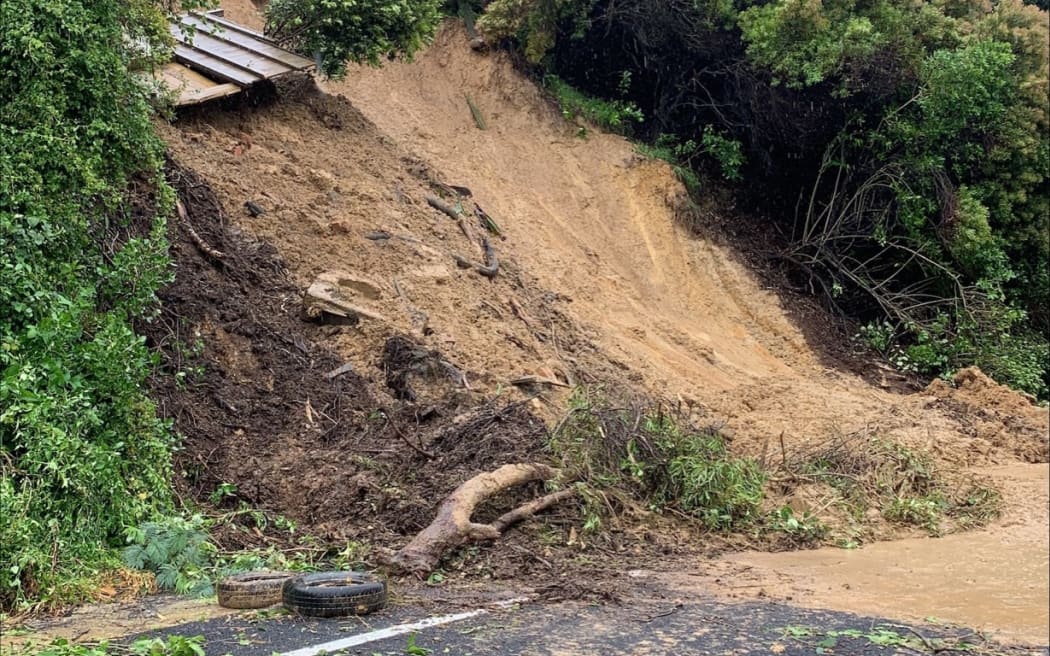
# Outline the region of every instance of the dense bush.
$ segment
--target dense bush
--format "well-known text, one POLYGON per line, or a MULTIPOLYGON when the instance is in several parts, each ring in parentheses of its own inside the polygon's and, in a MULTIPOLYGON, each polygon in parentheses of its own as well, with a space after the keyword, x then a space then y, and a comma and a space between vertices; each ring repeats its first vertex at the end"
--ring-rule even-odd
POLYGON ((587 93, 635 103, 647 120, 635 133, 653 141, 704 144, 703 157, 690 156, 687 161, 722 177, 741 176, 744 205, 778 223, 789 240, 780 256, 805 285, 824 293, 831 306, 865 324, 890 327, 888 352, 905 367, 933 375, 974 363, 1002 381, 1046 398, 1050 374, 1047 340, 1050 329, 1050 192, 1050 115, 1048 83, 1050 29, 1045 4, 1015 0, 911 1, 713 0, 706 2, 492 0, 478 24, 493 37, 518 38, 530 59, 587 93))
POLYGON ((130 325, 134 318, 148 316, 155 304, 154 292, 170 275, 163 216, 173 197, 159 176, 162 148, 152 129, 147 87, 130 70, 146 64, 144 44, 161 51, 167 31, 162 11, 145 0, 5 0, 0 11, 0 280, 0 607, 40 599, 56 600, 79 593, 75 581, 89 578, 101 564, 111 563, 109 546, 120 542, 124 529, 169 507, 171 436, 140 387, 151 366, 150 353, 130 325), (127 193, 134 179, 145 215, 135 215, 127 193))

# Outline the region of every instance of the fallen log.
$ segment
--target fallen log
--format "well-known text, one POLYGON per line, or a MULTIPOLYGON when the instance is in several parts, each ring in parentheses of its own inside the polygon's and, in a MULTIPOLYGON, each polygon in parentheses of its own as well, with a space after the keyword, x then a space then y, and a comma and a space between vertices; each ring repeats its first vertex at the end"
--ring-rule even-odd
POLYGON ((471 516, 478 505, 505 489, 534 481, 549 480, 557 477, 559 470, 540 463, 520 463, 504 465, 492 471, 479 474, 460 485, 442 502, 432 523, 419 533, 402 549, 384 558, 384 563, 397 572, 424 575, 433 571, 447 551, 471 542, 495 540, 509 527, 575 494, 575 488, 569 488, 546 495, 506 513, 490 524, 482 524, 471 521, 471 516))

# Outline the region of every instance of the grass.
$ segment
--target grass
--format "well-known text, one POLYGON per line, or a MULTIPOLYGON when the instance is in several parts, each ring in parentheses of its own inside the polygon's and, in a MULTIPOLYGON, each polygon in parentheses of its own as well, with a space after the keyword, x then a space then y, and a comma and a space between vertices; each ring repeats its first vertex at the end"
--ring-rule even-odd
POLYGON ((603 531, 611 519, 646 511, 679 517, 710 531, 745 533, 758 540, 770 539, 783 548, 833 544, 850 548, 884 534, 885 524, 918 528, 935 536, 984 525, 999 515, 1002 501, 999 493, 978 478, 941 471, 923 451, 867 434, 839 435, 819 445, 803 447, 773 466, 731 453, 717 427, 696 428, 672 411, 638 402, 612 403, 597 390, 578 388, 571 397, 567 414, 549 435, 548 448, 565 472, 565 480, 580 481, 583 533, 603 531), (799 509, 782 502, 770 508, 772 500, 793 498, 800 494, 817 494, 816 509, 799 509))
POLYGON ((977 477, 953 475, 938 469, 929 455, 914 448, 863 433, 837 436, 820 445, 805 448, 785 460, 774 477, 788 487, 815 482, 828 485, 837 496, 837 502, 857 524, 861 524, 872 509, 877 510, 882 518, 893 524, 916 527, 936 536, 984 525, 1000 515, 1002 500, 999 493, 977 477))

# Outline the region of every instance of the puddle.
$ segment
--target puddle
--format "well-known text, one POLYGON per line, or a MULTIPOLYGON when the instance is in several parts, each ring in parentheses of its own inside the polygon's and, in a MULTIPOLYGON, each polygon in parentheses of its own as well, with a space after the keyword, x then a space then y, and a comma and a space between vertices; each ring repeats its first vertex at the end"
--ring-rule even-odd
POLYGON ((912 620, 932 618, 983 630, 1000 639, 1047 645, 1050 641, 1050 545, 1048 513, 1050 494, 1050 469, 1045 465, 1014 465, 982 471, 995 478, 1002 487, 1008 515, 987 529, 939 538, 907 539, 870 545, 857 550, 826 548, 809 551, 777 553, 745 552, 724 557, 721 561, 727 568, 716 587, 745 596, 767 596, 801 605, 912 620))

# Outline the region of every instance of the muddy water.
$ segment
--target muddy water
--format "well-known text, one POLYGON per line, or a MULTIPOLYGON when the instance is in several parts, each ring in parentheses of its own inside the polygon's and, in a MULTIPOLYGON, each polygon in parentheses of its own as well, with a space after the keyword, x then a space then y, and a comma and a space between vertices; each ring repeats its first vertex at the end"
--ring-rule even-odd
POLYGON ((938 538, 909 539, 875 544, 856 550, 828 549, 781 553, 742 553, 723 558, 725 588, 748 594, 763 594, 805 605, 915 620, 933 617, 987 631, 1001 638, 1045 645, 1050 643, 1050 542, 1047 504, 1050 497, 1050 478, 1047 465, 1013 465, 983 472, 992 475, 1002 487, 1009 514, 988 529, 938 538))

